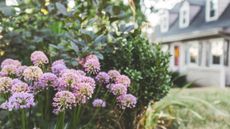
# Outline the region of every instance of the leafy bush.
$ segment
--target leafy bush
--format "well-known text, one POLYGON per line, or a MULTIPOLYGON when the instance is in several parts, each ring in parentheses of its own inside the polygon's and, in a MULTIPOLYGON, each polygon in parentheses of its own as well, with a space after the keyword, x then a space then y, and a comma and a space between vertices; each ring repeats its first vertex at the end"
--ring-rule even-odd
POLYGON ((29 63, 28 58, 23 58, 34 50, 42 50, 47 53, 49 57, 63 58, 73 65, 77 65, 74 58, 75 55, 84 56, 89 53, 93 53, 102 58, 100 51, 107 43, 109 39, 112 43, 114 40, 113 35, 116 33, 125 32, 127 33, 133 29, 134 25, 128 25, 126 21, 128 19, 132 19, 132 12, 129 7, 123 5, 122 1, 116 1, 102 0, 98 1, 92 0, 75 0, 76 6, 70 9, 67 5, 67 1, 60 0, 50 1, 49 2, 45 1, 30 0, 25 3, 22 3, 15 7, 20 9, 20 11, 15 11, 14 7, 9 7, 0 4, 0 25, 2 29, 0 35, 4 36, 0 40, 1 44, 0 49, 2 57, 8 57, 21 59, 25 62, 29 63))
POLYGON ((182 75, 178 72, 172 72, 172 78, 173 86, 176 87, 180 87, 181 88, 187 84, 188 84, 186 77, 186 75, 182 75))
POLYGON ((122 73, 126 73, 131 77, 133 82, 133 86, 132 90, 141 100, 141 105, 147 106, 150 101, 158 101, 167 94, 170 88, 171 84, 171 75, 168 70, 169 62, 169 54, 165 53, 161 51, 160 45, 154 44, 150 44, 145 38, 141 37, 141 34, 138 30, 132 33, 125 39, 117 37, 119 40, 115 43, 108 43, 107 47, 103 53, 105 60, 102 65, 106 70, 110 67, 113 67, 120 70, 122 73))

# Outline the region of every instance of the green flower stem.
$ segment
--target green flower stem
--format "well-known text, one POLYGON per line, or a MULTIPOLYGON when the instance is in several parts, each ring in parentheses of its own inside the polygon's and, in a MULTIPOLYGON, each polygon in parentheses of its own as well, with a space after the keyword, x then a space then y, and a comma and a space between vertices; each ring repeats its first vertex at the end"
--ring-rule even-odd
POLYGON ((75 125, 77 126, 79 122, 80 118, 81 110, 81 105, 79 105, 77 109, 77 117, 75 125))
POLYGON ((22 128, 20 129, 29 129, 27 128, 26 119, 26 113, 24 109, 22 109, 21 112, 21 124, 22 128))
POLYGON ((65 115, 65 111, 61 112, 58 114, 58 119, 56 124, 56 128, 54 129, 64 129, 65 123, 64 125, 65 115))
POLYGON ((46 128, 49 128, 49 121, 50 117, 49 119, 50 114, 49 113, 50 109, 49 100, 50 98, 49 93, 49 89, 46 89, 45 94, 45 105, 44 109, 45 107, 44 112, 45 120, 46 124, 46 128))

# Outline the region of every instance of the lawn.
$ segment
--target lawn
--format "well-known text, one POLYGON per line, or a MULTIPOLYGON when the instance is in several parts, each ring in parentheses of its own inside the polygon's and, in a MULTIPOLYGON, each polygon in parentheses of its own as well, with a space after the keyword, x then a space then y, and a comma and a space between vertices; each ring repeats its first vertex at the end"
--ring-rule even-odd
POLYGON ((162 116, 166 116, 170 115, 170 119, 174 119, 174 124, 172 124, 171 128, 176 129, 174 128, 185 129, 230 129, 230 89, 228 88, 223 89, 211 88, 193 88, 189 89, 172 89, 168 95, 168 96, 155 105, 158 109, 160 112, 157 113, 162 114, 166 114, 162 116), (162 107, 164 108, 162 113, 162 107), (170 106, 167 105, 169 104, 170 106))

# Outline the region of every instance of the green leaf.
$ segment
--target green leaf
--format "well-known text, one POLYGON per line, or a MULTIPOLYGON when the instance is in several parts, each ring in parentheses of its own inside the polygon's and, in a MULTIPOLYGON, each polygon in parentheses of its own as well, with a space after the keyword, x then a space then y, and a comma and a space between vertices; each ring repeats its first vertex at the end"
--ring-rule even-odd
POLYGON ((57 2, 56 5, 57 8, 60 13, 64 15, 68 15, 67 10, 65 6, 59 2, 57 2))

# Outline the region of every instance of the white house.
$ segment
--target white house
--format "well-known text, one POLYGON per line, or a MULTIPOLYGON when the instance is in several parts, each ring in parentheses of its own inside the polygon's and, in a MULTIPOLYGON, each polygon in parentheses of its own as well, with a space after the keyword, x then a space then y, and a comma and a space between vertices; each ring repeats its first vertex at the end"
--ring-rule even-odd
POLYGON ((162 44, 162 49, 171 53, 170 68, 173 71, 178 71, 182 74, 187 74, 187 81, 192 81, 197 84, 203 86, 214 86, 225 87, 226 85, 230 85, 230 42, 230 0, 185 0, 175 6, 172 10, 161 10, 160 13, 161 20, 159 25, 155 29, 154 33, 152 36, 152 41, 162 44))

